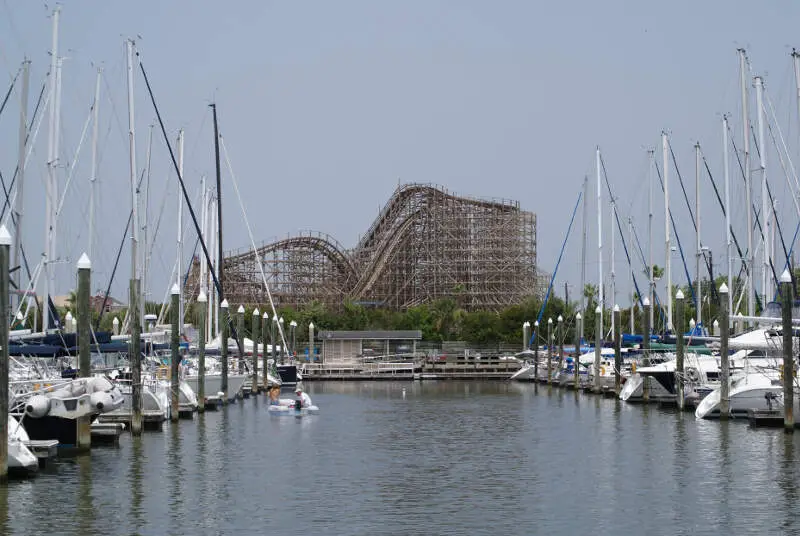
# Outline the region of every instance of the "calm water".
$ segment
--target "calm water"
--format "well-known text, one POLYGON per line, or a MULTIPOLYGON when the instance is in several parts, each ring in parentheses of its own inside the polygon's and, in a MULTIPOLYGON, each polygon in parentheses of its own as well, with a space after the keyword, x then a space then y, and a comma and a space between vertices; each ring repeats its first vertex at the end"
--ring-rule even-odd
POLYGON ((692 416, 530 385, 498 383, 411 383, 331 383, 306 386, 323 414, 302 419, 269 417, 263 400, 244 400, 221 412, 207 414, 134 440, 124 435, 118 448, 95 448, 89 456, 59 461, 52 469, 29 481, 15 481, 0 490, 0 534, 234 534, 238 533, 277 534, 300 530, 306 535, 447 534, 642 534, 799 533, 800 435, 786 436, 779 430, 752 430, 744 423, 696 422, 692 416))

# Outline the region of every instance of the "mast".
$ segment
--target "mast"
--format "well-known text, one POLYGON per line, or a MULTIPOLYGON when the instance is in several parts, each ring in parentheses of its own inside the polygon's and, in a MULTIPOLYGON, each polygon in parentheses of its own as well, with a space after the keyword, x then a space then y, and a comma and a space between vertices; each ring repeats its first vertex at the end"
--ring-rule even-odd
POLYGON ((149 208, 151 167, 152 145, 154 123, 149 125, 148 142, 148 146, 146 160, 147 172, 145 186, 145 199, 143 205, 142 225, 143 241, 141 265, 141 273, 140 316, 144 322, 144 318, 146 307, 146 299, 148 295, 149 281, 149 268, 150 258, 149 235, 149 208))
MULTIPOLYGON (((219 276, 216 245, 217 236, 216 233, 216 216, 215 211, 216 203, 213 190, 209 192, 210 199, 209 214, 210 253, 212 258, 212 270, 219 281, 219 276)), ((208 317, 209 327, 208 333, 211 340, 219 333, 219 318, 217 306, 216 292, 208 292, 209 306, 209 313, 208 317)), ((210 274, 207 283, 211 289, 210 274)))
POLYGON ((746 191, 747 237, 747 262, 748 316, 755 317, 755 293, 753 277, 754 267, 753 232, 752 187, 750 164, 750 142, 749 138, 750 126, 748 103, 746 53, 744 49, 738 49, 740 60, 741 91, 742 107, 742 117, 744 164, 746 191))
POLYGON ((45 332, 50 328, 49 297, 53 289, 54 283, 51 277, 52 271, 51 263, 55 260, 51 257, 54 207, 57 203, 57 195, 54 189, 56 185, 56 170, 58 150, 57 100, 56 95, 58 90, 57 73, 59 69, 58 52, 58 35, 60 12, 60 6, 56 6, 53 12, 51 60, 49 77, 50 93, 49 122, 50 128, 49 132, 47 166, 45 222, 45 243, 43 263, 45 272, 43 280, 44 286, 43 297, 44 301, 42 314, 43 322, 42 327, 45 332))
POLYGON ((99 119, 99 104, 101 73, 101 68, 97 68, 94 100, 92 108, 93 123, 92 130, 92 156, 90 181, 89 226, 88 248, 87 250, 89 259, 94 259, 94 244, 97 195, 97 155, 98 141, 99 119))
MULTIPOLYGON (((631 302, 630 317, 630 333, 635 334, 634 314, 636 299, 635 293, 636 295, 634 280, 634 274, 633 263, 629 263, 630 273, 631 302)), ((630 242, 632 245, 634 242, 634 235, 633 230, 632 217, 628 216, 628 223, 630 242)))
MULTIPOLYGON (((16 197, 14 205, 15 225, 13 266, 20 267, 23 262, 21 253, 22 249, 22 238, 24 206, 23 193, 27 147, 27 138, 28 134, 27 121, 30 68, 30 60, 26 59, 23 62, 23 69, 22 88, 20 96, 19 150, 18 155, 18 171, 16 197)), ((14 273, 13 280, 18 290, 22 290, 21 281, 21 274, 22 270, 18 268, 14 273)), ((23 294, 19 294, 19 304, 23 299, 23 294)))
MULTIPOLYGON (((208 196, 208 192, 206 188, 206 178, 204 174, 201 178, 202 205, 201 206, 201 227, 202 239, 206 241, 208 240, 208 234, 207 230, 208 226, 208 205, 209 201, 208 196)), ((207 280, 208 274, 206 262, 200 262, 200 291, 207 293, 207 280)), ((207 307, 207 303, 200 306, 203 307, 207 307)), ((207 335, 210 331, 205 331, 207 335)))
POLYGON ((732 243, 730 208, 729 160, 728 147, 728 122, 727 115, 723 115, 723 157, 724 179, 725 205, 726 246, 727 266, 727 283, 731 290, 727 294, 729 314, 734 314, 733 307, 733 297, 736 288, 733 283, 732 276, 733 270, 732 243))
MULTIPOLYGON (((581 316, 586 317, 586 298, 584 290, 586 283, 586 254, 587 238, 588 216, 588 176, 585 176, 583 183, 583 227, 581 253, 581 271, 580 308, 581 316)), ((580 321, 580 342, 584 337, 584 323, 580 321)))
POLYGON ((212 103, 215 144, 216 179, 217 191, 217 219, 216 223, 218 240, 217 247, 218 256, 217 259, 217 270, 219 285, 219 304, 224 299, 223 284, 223 272, 221 269, 223 262, 223 242, 222 238, 223 234, 222 215, 221 175, 219 147, 219 138, 217 114, 216 104, 212 103))
MULTIPOLYGON (((793 48, 791 55, 793 59, 793 63, 795 79, 796 89, 796 95, 798 111, 798 115, 800 115, 800 54, 793 48)), ((798 199, 800 199, 800 190, 798 190, 798 199)))
MULTIPOLYGON (((179 195, 178 198, 177 221, 177 281, 179 298, 178 301, 179 305, 177 313, 178 331, 179 335, 183 335, 184 309, 183 267, 182 265, 183 249, 183 241, 182 237, 183 231, 183 219, 182 215, 183 209, 183 197, 179 195)), ((180 128, 177 141, 178 157, 178 165, 180 176, 184 177, 184 130, 180 128)))
POLYGON ((596 335, 602 339, 603 327, 603 306, 604 302, 603 295, 603 266, 602 243, 602 197, 601 174, 601 159, 599 145, 596 149, 596 165, 597 187, 597 215, 598 237, 598 297, 599 319, 600 334, 596 335))
MULTIPOLYGON (((654 150, 650 149, 648 152, 649 163, 648 174, 648 252, 649 272, 649 302, 655 305, 655 285, 653 255, 653 171, 655 163, 654 150)), ((649 326, 652 331, 654 324, 654 318, 653 307, 649 307, 649 326)))
POLYGON ((666 288, 667 308, 667 315, 666 330, 671 331, 673 326, 672 321, 673 317, 672 312, 672 303, 673 305, 671 290, 672 283, 671 264, 671 242, 670 223, 669 200, 669 187, 668 136, 666 132, 662 130, 663 169, 664 185, 665 228, 665 252, 666 256, 665 261, 666 288))
POLYGON ((762 294, 766 300, 772 295, 770 272, 770 240, 772 223, 768 200, 768 192, 765 155, 766 151, 764 125, 763 88, 764 86, 762 76, 756 76, 754 79, 756 89, 757 111, 757 120, 759 155, 759 164, 761 180, 762 216, 762 234, 763 244, 762 269, 762 294))
POLYGON ((696 247, 696 292, 695 296, 696 300, 696 309, 697 325, 701 325, 702 321, 702 295, 701 272, 701 259, 703 255, 701 239, 700 195, 700 167, 701 163, 700 154, 700 145, 697 141, 695 145, 696 184, 695 193, 696 247))
MULTIPOLYGON (((615 203, 614 198, 610 195, 611 204, 610 207, 610 217, 609 222, 610 236, 609 240, 610 248, 610 281, 611 299, 610 303, 616 304, 616 292, 615 269, 615 246, 614 242, 615 210, 615 203)), ((615 321, 613 313, 611 316, 611 332, 615 334, 615 321)))

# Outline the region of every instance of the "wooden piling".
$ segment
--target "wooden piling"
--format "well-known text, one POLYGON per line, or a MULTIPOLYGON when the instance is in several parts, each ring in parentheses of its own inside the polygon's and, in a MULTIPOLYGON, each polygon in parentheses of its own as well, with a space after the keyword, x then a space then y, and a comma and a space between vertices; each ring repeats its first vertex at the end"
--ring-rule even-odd
POLYGON ((552 373, 552 359, 553 351, 552 353, 553 341, 552 328, 553 322, 552 318, 548 318, 547 335, 547 376, 546 383, 551 385, 552 373))
POLYGON ((601 359, 602 341, 602 322, 601 317, 602 309, 598 304, 595 311, 596 326, 595 327, 595 351, 593 392, 598 394, 601 392, 600 375, 601 359))
POLYGON ((580 387, 580 378, 579 380, 580 370, 581 342, 582 324, 583 320, 580 312, 576 313, 575 336, 575 345, 576 351, 574 359, 574 387, 577 393, 580 387))
POLYGON ((621 379, 622 358, 621 353, 621 312, 619 307, 616 303, 613 310, 614 330, 615 370, 615 392, 618 398, 621 391, 622 384, 621 379))
POLYGON ((684 383, 684 361, 685 355, 683 326, 685 318, 685 296, 680 288, 676 294, 676 319, 677 323, 676 330, 676 370, 675 374, 677 407, 681 411, 683 411, 685 402, 684 383))
POLYGON ((784 430, 790 433, 794 431, 795 422, 793 413, 794 395, 793 389, 794 383, 794 363, 792 317, 793 291, 791 277, 787 269, 780 277, 780 291, 782 303, 783 360, 783 381, 784 403, 784 430))
POLYGON ((727 284, 723 283, 719 289, 721 314, 720 357, 720 419, 727 419, 730 414, 729 349, 728 351, 729 329, 728 293, 729 291, 727 284))
POLYGON ((278 323, 278 318, 277 313, 272 317, 270 339, 271 337, 271 357, 273 361, 277 367, 276 349, 277 344, 276 336, 277 338, 276 330, 278 323))
MULTIPOLYGON (((91 374, 90 322, 89 301, 91 282, 91 263, 89 258, 84 252, 77 263, 78 275, 77 304, 77 329, 79 364, 79 377, 88 378, 91 374)), ((91 449, 91 422, 88 416, 76 418, 76 449, 83 451, 91 449)))
POLYGON ((9 336, 10 303, 9 288, 9 267, 10 247, 12 243, 12 238, 5 225, 0 225, 0 320, 0 369, 0 482, 6 481, 8 474, 8 439, 10 431, 8 425, 9 395, 9 352, 8 348, 9 336))
MULTIPOLYGON (((643 338, 642 347, 643 353, 642 366, 649 366, 650 335, 651 328, 650 323, 650 314, 651 304, 648 297, 645 297, 643 301, 642 318, 642 334, 643 338)), ((642 400, 644 403, 648 403, 650 399, 650 378, 645 375, 642 379, 642 400)))
POLYGON ((139 303, 140 281, 137 277, 129 281, 129 319, 130 331, 129 358, 132 377, 131 381, 132 399, 131 433, 135 436, 141 435, 143 427, 142 402, 141 352, 141 329, 139 317, 139 303))
POLYGON ((171 314, 172 318, 171 331, 171 363, 170 372, 171 388, 170 392, 171 396, 171 400, 170 417, 172 422, 177 422, 179 418, 179 365, 181 360, 180 353, 180 330, 179 326, 181 322, 180 315, 180 290, 177 284, 174 284, 171 290, 171 314))
POLYGON ((229 326, 229 316, 228 311, 229 305, 226 298, 219 304, 220 330, 220 349, 221 371, 221 384, 220 388, 223 393, 223 404, 227 405, 229 401, 228 384, 228 348, 229 326))
POLYGON ((208 300, 205 291, 201 289, 197 299, 199 314, 198 325, 199 323, 198 358, 198 392, 196 393, 198 402, 198 412, 204 412, 205 408, 205 364, 206 326, 207 304, 208 300))
POLYGON ((534 322, 534 335, 533 339, 534 351, 534 382, 538 382, 539 380, 538 374, 539 370, 539 347, 538 343, 539 329, 539 322, 538 320, 534 322))
POLYGON ((263 382, 265 393, 268 393, 269 384, 268 375, 269 370, 268 366, 267 343, 268 339, 269 315, 265 310, 262 317, 262 323, 261 327, 262 329, 263 351, 262 360, 263 382))
POLYGON ((556 362, 555 373, 556 378, 558 377, 562 369, 564 352, 563 350, 564 336, 563 315, 559 315, 557 319, 556 332, 556 339, 558 343, 558 351, 557 353, 558 357, 556 362))
POLYGON ((238 374, 244 374, 244 366, 246 361, 246 357, 244 351, 244 340, 245 336, 244 323, 245 309, 243 305, 240 305, 237 311, 237 325, 238 347, 239 351, 238 358, 238 374))
POLYGON ((308 327, 309 333, 309 362, 313 364, 314 362, 314 335, 315 335, 313 322, 310 322, 308 327))
POLYGON ((251 326, 251 336, 253 344, 253 351, 252 355, 253 363, 253 372, 251 385, 251 389, 254 394, 258 394, 260 388, 258 378, 258 349, 260 334, 260 312, 258 308, 255 308, 252 313, 251 326))

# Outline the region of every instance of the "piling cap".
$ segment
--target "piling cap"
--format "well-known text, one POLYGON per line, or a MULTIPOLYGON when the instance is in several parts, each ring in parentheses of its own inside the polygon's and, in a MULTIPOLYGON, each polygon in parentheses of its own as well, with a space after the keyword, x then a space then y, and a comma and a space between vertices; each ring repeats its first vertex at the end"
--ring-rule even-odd
POLYGON ((714 328, 719 327, 719 323, 718 320, 715 319, 713 323, 714 328))
POLYGON ((272 321, 276 323, 278 322, 278 318, 277 315, 275 315, 272 317, 272 321))
POLYGON ((548 318, 548 324, 552 324, 553 322, 552 318, 548 318))
POLYGON ((539 326, 539 322, 537 319, 534 323, 534 326, 537 327, 539 326))
POLYGON ((562 315, 559 315, 557 319, 557 320, 559 323, 563 322, 563 318, 562 315))
POLYGON ((0 246, 10 246, 12 243, 12 238, 8 230, 5 225, 0 225, 0 246))
POLYGON ((595 314, 596 313, 598 314, 602 312, 602 310, 600 306, 598 304, 595 310, 595 314))
POLYGON ((313 329, 314 327, 314 326, 313 322, 310 322, 309 325, 309 329, 313 329))
POLYGON ((579 311, 576 315, 576 320, 581 320, 582 317, 580 312, 579 311))
POLYGON ((19 320, 23 320, 24 318, 24 317, 21 311, 18 311, 16 314, 16 319, 19 320))
POLYGON ((650 306, 650 301, 648 297, 645 297, 643 300, 643 305, 646 306, 650 306))
POLYGON ((267 311, 266 310, 263 314, 263 318, 264 320, 268 320, 269 316, 267 311))
POLYGON ((68 320, 72 320, 73 318, 73 317, 70 311, 67 311, 66 316, 65 314, 65 319, 68 320))
POLYGON ((220 307, 225 309, 229 308, 229 304, 227 299, 222 299, 224 300, 220 303, 220 307))
POLYGON ((727 294, 729 290, 727 285, 723 282, 720 286, 719 288, 719 292, 727 294))
POLYGON ((112 322, 113 325, 119 325, 119 321, 118 317, 114 317, 114 318, 112 322))
POLYGON ((207 296, 204 290, 202 288, 199 293, 197 298, 197 302, 202 303, 206 303, 207 301, 207 296))
POLYGON ((284 320, 282 316, 279 319, 279 323, 283 324, 284 322, 284 320))
POLYGON ((243 314, 245 311, 245 309, 243 305, 240 305, 237 311, 239 314, 243 314))
POLYGON ((297 322, 293 320, 290 322, 290 326, 295 327, 297 326, 297 322))
POLYGON ((256 317, 260 316, 260 312, 258 308, 255 308, 252 313, 253 316, 256 317))
POLYGON ((675 298, 679 300, 683 300, 684 299, 684 295, 681 289, 678 289, 677 294, 676 292, 675 298))
POLYGON ((83 253, 79 259, 77 263, 77 268, 80 269, 91 269, 91 262, 87 254, 83 253))
POLYGON ((694 328, 696 325, 695 319, 693 318, 691 318, 689 322, 689 324, 690 328, 694 328))
POLYGON ((785 269, 781 275, 780 278, 780 283, 790 283, 791 281, 791 277, 790 273, 788 269, 785 269))
POLYGON ((180 294, 180 290, 177 284, 173 284, 173 285, 171 288, 171 295, 175 296, 180 294))
POLYGON ((620 312, 620 308, 618 304, 615 304, 613 310, 614 313, 620 312))

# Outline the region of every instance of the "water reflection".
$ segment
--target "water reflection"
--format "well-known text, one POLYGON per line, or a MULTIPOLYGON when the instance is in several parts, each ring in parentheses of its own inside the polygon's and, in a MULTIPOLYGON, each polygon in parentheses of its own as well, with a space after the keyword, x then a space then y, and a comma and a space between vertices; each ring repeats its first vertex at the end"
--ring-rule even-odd
POLYGON ((76 534, 94 534, 93 526, 95 511, 93 504, 92 487, 92 463, 90 454, 85 454, 77 457, 76 461, 78 468, 79 491, 77 508, 74 513, 79 530, 76 534))
POLYGON ((146 461, 142 446, 142 437, 138 437, 130 436, 130 466, 128 472, 128 486, 131 491, 130 510, 129 519, 133 527, 133 533, 137 534, 141 532, 145 524, 143 506, 143 464, 146 461))
POLYGON ((8 488, 6 483, 0 483, 0 534, 10 534, 12 533, 9 522, 8 499, 8 488))

